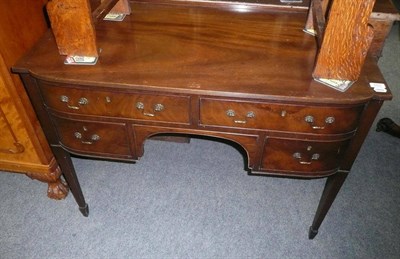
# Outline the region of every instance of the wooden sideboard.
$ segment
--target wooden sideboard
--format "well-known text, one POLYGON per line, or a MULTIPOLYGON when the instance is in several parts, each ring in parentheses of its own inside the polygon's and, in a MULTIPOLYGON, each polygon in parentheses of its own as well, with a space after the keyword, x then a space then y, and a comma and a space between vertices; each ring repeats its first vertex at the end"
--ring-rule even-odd
POLYGON ((11 67, 44 33, 48 29, 43 13, 44 4, 48 1, 40 0, 24 0, 20 1, 0 1, 0 133, 0 170, 13 172, 24 173, 32 178, 48 183, 48 196, 55 199, 65 198, 69 190, 65 183, 60 179, 61 172, 47 142, 22 84, 18 76, 11 73, 11 67))
POLYGON ((59 55, 53 34, 49 31, 13 69, 20 74, 53 151, 82 213, 87 216, 89 212, 70 155, 75 154, 90 157, 135 161, 144 154, 143 145, 147 138, 160 134, 199 135, 224 139, 239 144, 247 156, 247 170, 252 174, 308 178, 327 177, 327 181, 309 233, 309 238, 314 238, 324 218, 343 183, 383 102, 392 98, 389 88, 384 94, 374 91, 370 86, 371 82, 385 84, 374 57, 367 57, 359 78, 346 92, 337 91, 315 81, 312 76, 318 46, 314 37, 302 31, 307 17, 307 10, 303 8, 274 8, 262 5, 249 9, 230 4, 203 7, 198 3, 194 5, 188 4, 150 3, 146 2, 132 2, 132 14, 122 22, 102 22, 95 27, 100 58, 95 66, 63 65, 64 57, 59 55))

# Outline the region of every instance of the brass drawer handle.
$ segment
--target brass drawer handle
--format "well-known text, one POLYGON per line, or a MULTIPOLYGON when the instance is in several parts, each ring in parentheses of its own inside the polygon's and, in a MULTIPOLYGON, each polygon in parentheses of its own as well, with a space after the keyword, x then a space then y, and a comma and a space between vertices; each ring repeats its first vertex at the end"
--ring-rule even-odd
POLYGON ((296 152, 293 154, 293 158, 300 161, 297 162, 302 165, 308 165, 312 164, 313 160, 319 160, 320 156, 320 154, 316 153, 314 153, 311 157, 311 161, 302 161, 302 156, 300 152, 296 152))
POLYGON ((164 110, 165 109, 164 105, 159 103, 154 105, 153 108, 153 113, 145 112, 145 105, 141 102, 137 102, 136 104, 136 108, 139 110, 141 110, 143 115, 146 116, 150 117, 154 117, 156 116, 156 112, 160 112, 164 110))
POLYGON ((60 98, 61 102, 66 103, 67 108, 75 110, 79 110, 81 105, 82 106, 87 105, 89 102, 87 98, 83 97, 78 100, 78 102, 79 106, 70 105, 69 102, 69 97, 65 95, 61 95, 60 98))
MULTIPOLYGON (((236 115, 235 111, 233 109, 229 109, 226 111, 226 115, 229 117, 235 117, 236 115)), ((255 113, 253 111, 249 111, 248 113, 247 111, 246 118, 253 118, 255 117, 255 113)), ((246 124, 247 122, 247 120, 240 120, 234 119, 233 122, 237 124, 246 124)))
MULTIPOLYGON (((310 115, 308 115, 304 118, 305 122, 309 123, 312 128, 313 129, 317 130, 321 130, 325 129, 325 126, 318 126, 314 125, 314 121, 315 121, 314 117, 310 115)), ((328 116, 330 117, 326 117, 325 121, 325 125, 333 124, 335 122, 335 118, 332 116, 328 116)))
POLYGON ((91 135, 90 137, 90 141, 84 140, 82 140, 83 136, 82 133, 78 132, 75 132, 74 134, 75 138, 81 140, 81 143, 84 144, 91 145, 100 140, 101 139, 99 135, 95 134, 91 135))

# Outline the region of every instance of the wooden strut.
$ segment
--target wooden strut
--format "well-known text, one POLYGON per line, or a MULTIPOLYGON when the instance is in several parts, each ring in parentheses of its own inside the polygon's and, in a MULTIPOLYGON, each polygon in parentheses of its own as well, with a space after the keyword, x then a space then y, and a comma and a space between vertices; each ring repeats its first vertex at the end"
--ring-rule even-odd
POLYGON ((372 27, 368 23, 374 6, 375 0, 333 0, 328 4, 326 0, 312 0, 309 17, 305 30, 312 28, 316 31, 320 33, 319 38, 320 45, 313 74, 314 79, 329 79, 353 81, 357 81, 362 68, 374 35, 372 27), (325 28, 321 28, 322 20, 326 13, 329 4, 329 8, 325 28))
POLYGON ((306 23, 304 31, 312 35, 317 37, 318 41, 319 48, 322 42, 323 33, 324 31, 328 6, 329 0, 313 0, 310 4, 310 6, 306 23))
POLYGON ((99 1, 87 0, 50 0, 47 5, 47 10, 53 33, 54 34, 60 55, 75 56, 98 57, 98 49, 96 43, 95 24, 106 16, 109 12, 116 13, 130 14, 130 8, 128 0, 103 0, 99 1), (96 7, 93 12, 92 11, 92 7, 96 7))

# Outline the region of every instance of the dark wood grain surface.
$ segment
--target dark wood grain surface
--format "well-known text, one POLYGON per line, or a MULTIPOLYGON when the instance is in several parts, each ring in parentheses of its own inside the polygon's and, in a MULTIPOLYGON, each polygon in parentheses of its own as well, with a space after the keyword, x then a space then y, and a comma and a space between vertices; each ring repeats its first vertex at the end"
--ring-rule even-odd
POLYGON ((372 75, 377 82, 385 82, 373 61, 367 61, 366 66, 374 75, 364 73, 351 89, 345 93, 341 93, 314 81, 311 76, 317 51, 315 38, 302 32, 307 16, 307 11, 273 12, 266 8, 243 10, 234 10, 230 4, 223 8, 204 8, 179 5, 135 3, 131 6, 133 13, 122 22, 102 22, 97 27, 97 38, 100 55, 98 63, 94 66, 69 66, 63 64, 64 57, 59 55, 51 32, 47 33, 38 45, 15 67, 15 71, 30 71, 46 80, 70 83, 91 84, 108 87, 112 86, 161 91, 167 87, 169 92, 173 91, 187 93, 214 94, 264 99, 281 99, 300 101, 306 101, 311 97, 318 97, 324 102, 339 101, 357 103, 370 98, 388 98, 388 95, 378 95, 366 86, 372 75))

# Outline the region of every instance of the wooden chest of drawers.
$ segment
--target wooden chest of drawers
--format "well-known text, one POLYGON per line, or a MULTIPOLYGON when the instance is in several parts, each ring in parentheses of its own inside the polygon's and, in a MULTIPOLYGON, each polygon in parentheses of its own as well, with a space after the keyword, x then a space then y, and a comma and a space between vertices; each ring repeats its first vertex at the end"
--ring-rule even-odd
POLYGON ((329 177, 309 237, 314 236, 348 173, 383 101, 391 98, 391 93, 377 93, 369 86, 370 82, 385 83, 374 60, 368 58, 360 79, 346 92, 339 92, 314 81, 311 76, 316 48, 315 38, 301 32, 307 15, 304 9, 288 12, 271 12, 268 8, 242 14, 225 8, 212 9, 178 5, 135 4, 132 15, 120 23, 103 23, 98 26, 97 35, 102 50, 99 62, 93 66, 64 66, 52 35, 48 33, 14 68, 21 76, 54 152, 82 212, 87 216, 88 210, 70 159, 70 153, 107 159, 136 160, 143 155, 143 144, 149 137, 161 134, 198 135, 220 138, 239 144, 247 155, 247 170, 257 174, 303 177, 329 177))

